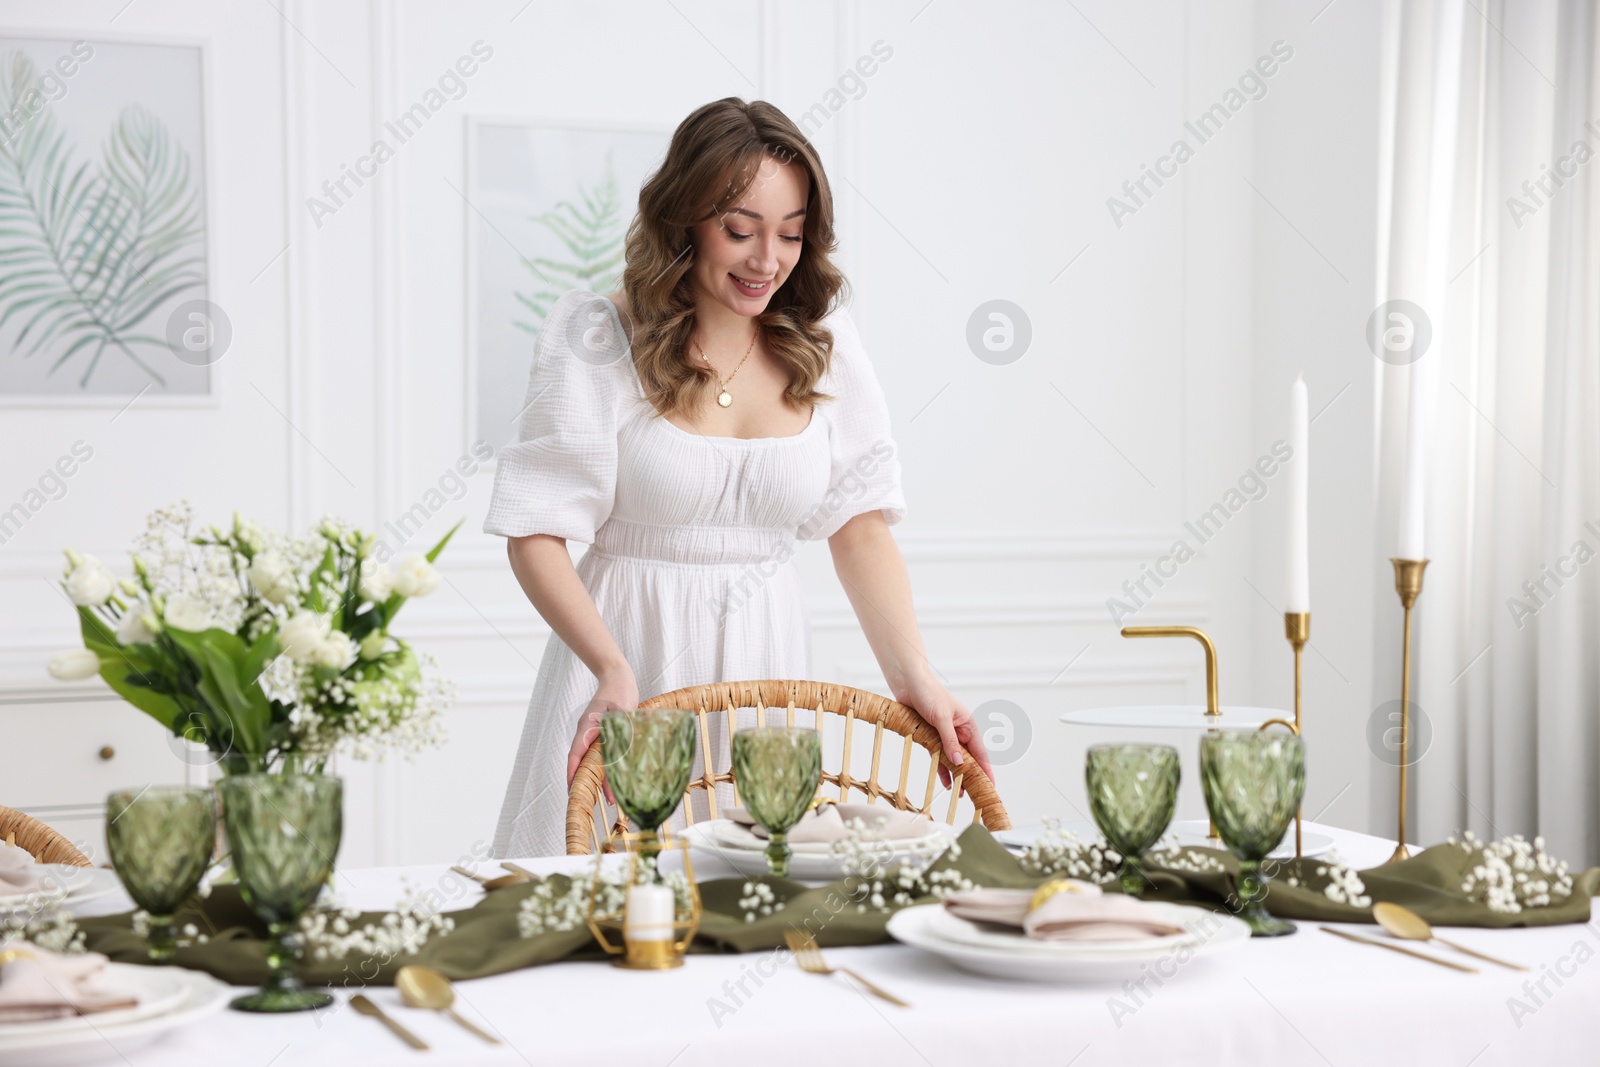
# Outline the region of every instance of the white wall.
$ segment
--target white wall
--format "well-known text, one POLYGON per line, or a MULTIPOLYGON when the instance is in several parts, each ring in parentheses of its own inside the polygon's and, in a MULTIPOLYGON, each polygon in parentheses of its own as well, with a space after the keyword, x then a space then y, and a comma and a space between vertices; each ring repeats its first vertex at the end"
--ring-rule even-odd
MULTIPOLYGON (((1123 641, 1106 607, 1285 434, 1287 382, 1306 367, 1316 408, 1347 378, 1355 384, 1314 427, 1314 640, 1328 663, 1309 657, 1313 805, 1333 797, 1364 762, 1366 582, 1343 579, 1366 565, 1371 375, 1355 349, 1372 287, 1376 18, 1349 4, 1323 14, 1269 4, 839 3, 420 3, 215 3, 106 0, 52 11, 0 2, 0 25, 92 35, 204 38, 210 57, 214 287, 237 332, 215 408, 179 411, 140 402, 111 424, 104 412, 0 412, 1 489, 22 485, 79 437, 95 442, 94 464, 0 553, 0 737, 34 745, 44 758, 6 780, 1 798, 87 835, 107 788, 185 775, 155 726, 94 687, 55 687, 41 670, 49 651, 72 641, 72 615, 51 587, 64 544, 120 561, 146 510, 182 495, 218 519, 236 509, 296 527, 329 510, 372 525, 402 514, 466 449, 464 129, 469 114, 674 124, 696 106, 727 94, 768 99, 799 115, 880 39, 894 54, 815 136, 834 185, 856 315, 888 396, 907 477, 908 519, 898 528, 932 662, 967 704, 1007 698, 1025 709, 1032 744, 999 778, 1014 820, 1083 816, 1082 749, 1117 734, 1056 723, 1069 707, 1203 699, 1199 650, 1190 643, 1123 641), (348 206, 316 226, 304 201, 480 38, 496 50, 468 85, 348 206), (1155 160, 1279 38, 1296 53, 1148 202, 1116 226, 1105 202, 1155 160), (1008 367, 980 362, 965 345, 966 320, 980 303, 1000 297, 1022 306, 1033 326, 1032 348, 1008 367), (1341 284, 1263 201, 1267 199, 1346 274, 1341 284)), ((489 838, 547 628, 517 592, 498 540, 478 533, 490 482, 483 476, 415 542, 469 517, 443 562, 449 584, 406 619, 405 633, 438 654, 461 688, 446 749, 416 762, 344 767, 349 785, 345 863, 451 860, 489 838)), ((1161 589, 1127 623, 1196 622, 1218 640, 1224 702, 1287 705, 1287 653, 1268 601, 1280 597, 1281 474, 1161 589)), ((822 545, 800 551, 815 617, 817 676, 885 691, 822 545)), ((1181 816, 1201 816, 1191 737, 1181 737, 1187 770, 1181 816)), ((1363 826, 1365 788, 1348 791, 1327 818, 1363 826)))

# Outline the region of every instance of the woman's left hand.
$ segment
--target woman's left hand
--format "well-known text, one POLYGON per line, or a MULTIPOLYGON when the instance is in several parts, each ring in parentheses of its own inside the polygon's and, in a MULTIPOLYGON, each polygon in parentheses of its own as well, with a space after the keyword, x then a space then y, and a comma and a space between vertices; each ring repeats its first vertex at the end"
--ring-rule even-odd
MULTIPOLYGON (((944 752, 950 763, 959 765, 963 760, 961 745, 965 746, 989 780, 994 783, 995 777, 981 734, 970 710, 950 693, 929 671, 912 679, 894 694, 896 700, 914 710, 939 733, 944 752)), ((941 762, 939 769, 940 783, 947 788, 952 783, 949 769, 941 762)))

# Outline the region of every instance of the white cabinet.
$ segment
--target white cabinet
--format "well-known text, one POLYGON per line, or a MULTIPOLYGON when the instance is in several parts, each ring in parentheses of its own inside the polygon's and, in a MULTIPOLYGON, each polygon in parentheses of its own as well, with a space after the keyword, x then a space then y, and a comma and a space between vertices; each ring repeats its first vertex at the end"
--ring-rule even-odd
POLYGON ((0 699, 0 738, 6 753, 6 771, 0 779, 0 804, 22 810, 63 833, 98 866, 107 862, 103 834, 105 798, 109 792, 152 784, 182 784, 205 779, 205 767, 192 767, 179 750, 168 744, 168 734, 158 722, 117 698, 90 693, 64 696, 59 692, 12 691, 0 699))

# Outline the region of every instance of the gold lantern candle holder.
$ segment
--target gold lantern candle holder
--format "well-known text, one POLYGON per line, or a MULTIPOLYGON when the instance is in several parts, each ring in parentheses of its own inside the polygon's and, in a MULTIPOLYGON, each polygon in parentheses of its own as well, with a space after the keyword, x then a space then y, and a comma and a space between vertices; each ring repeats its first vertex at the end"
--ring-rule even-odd
POLYGON ((614 837, 615 846, 628 855, 626 879, 620 885, 604 880, 605 852, 598 853, 585 916, 586 924, 594 937, 616 966, 639 970, 664 970, 679 967, 698 929, 704 909, 696 886, 688 841, 658 832, 628 832, 614 837), (687 886, 687 901, 679 902, 676 892, 659 877, 659 864, 664 856, 680 852, 687 886), (642 908, 647 895, 663 890, 674 895, 669 914, 630 915, 630 905, 642 908), (609 891, 602 901, 601 887, 622 889, 620 904, 609 891))

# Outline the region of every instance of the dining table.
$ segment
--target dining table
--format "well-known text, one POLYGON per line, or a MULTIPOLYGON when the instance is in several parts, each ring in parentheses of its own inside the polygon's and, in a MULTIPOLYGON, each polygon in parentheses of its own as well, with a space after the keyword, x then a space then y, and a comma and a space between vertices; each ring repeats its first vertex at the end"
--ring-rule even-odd
MULTIPOLYGON (((592 1067, 685 1067, 692 1064, 822 1065, 857 1064, 945 1067, 1039 1064, 1073 1067, 1119 1064, 1368 1067, 1389 1064, 1447 1067, 1591 1062, 1600 1048, 1600 922, 1509 929, 1453 928, 1443 932, 1451 941, 1530 968, 1522 973, 1471 959, 1436 945, 1406 944, 1478 969, 1469 974, 1337 937, 1306 921, 1290 936, 1251 939, 1234 949, 1167 965, 1114 985, 1044 984, 978 976, 903 943, 823 950, 828 964, 855 970, 911 1005, 903 1008, 871 996, 847 977, 807 974, 784 948, 745 953, 691 953, 677 969, 634 972, 602 961, 561 962, 455 983, 457 1011, 504 1042, 493 1047, 443 1015, 405 1006, 395 988, 350 982, 327 1009, 279 1015, 219 1011, 142 1047, 121 1050, 108 1038, 103 1062, 121 1067, 341 1067, 583 1064, 592 1067), (429 1045, 416 1051, 349 1003, 362 992, 429 1045)), ((442 864, 338 870, 338 902, 361 909, 391 909, 407 892, 431 889, 446 911, 475 904, 483 891, 442 864)), ((1309 822, 1305 826, 1333 837, 1340 861, 1358 869, 1381 864, 1395 848, 1388 839, 1309 822)), ((593 866, 592 856, 520 859, 533 873, 574 872, 593 866)), ((725 861, 711 853, 693 857, 697 880, 739 876, 725 861)), ((83 906, 82 914, 112 914, 132 908, 126 897, 112 896, 83 906)), ((1371 924, 1344 924, 1346 930, 1384 941, 1388 936, 1371 924)), ((484 874, 501 874, 497 860, 475 863, 484 874)))

